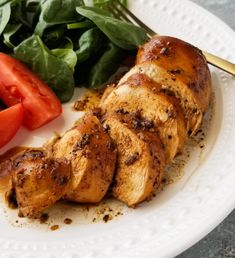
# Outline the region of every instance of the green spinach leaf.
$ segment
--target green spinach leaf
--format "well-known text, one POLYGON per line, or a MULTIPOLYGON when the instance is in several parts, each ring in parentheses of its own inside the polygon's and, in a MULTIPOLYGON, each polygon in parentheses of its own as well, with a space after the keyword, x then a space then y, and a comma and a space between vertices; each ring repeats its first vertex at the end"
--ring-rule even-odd
POLYGON ((137 27, 132 24, 110 17, 107 13, 96 7, 81 6, 76 8, 77 12, 81 15, 93 21, 102 32, 115 44, 121 48, 128 50, 135 49, 140 45, 144 43, 148 38, 146 32, 141 28, 137 27))
POLYGON ((83 21, 75 23, 67 24, 67 29, 70 30, 75 29, 88 28, 88 29, 93 27, 95 26, 94 23, 89 20, 84 20, 86 21, 83 21))
POLYGON ((58 25, 51 27, 45 30, 42 38, 45 44, 50 48, 56 48, 60 43, 63 38, 66 31, 66 27, 63 25, 58 25))
POLYGON ((41 1, 39 0, 34 0, 32 1, 27 1, 27 7, 26 9, 28 13, 32 13, 34 14, 37 10, 39 6, 41 1))
POLYGON ((39 17, 39 21, 36 26, 35 30, 35 34, 42 36, 45 29, 54 25, 71 23, 79 21, 82 17, 76 13, 75 8, 75 7, 80 6, 84 4, 82 0, 48 0, 43 2, 40 8, 41 8, 41 12, 39 17))
POLYGON ((59 44, 58 48, 51 50, 52 54, 53 54, 59 58, 61 59, 68 64, 68 65, 72 70, 74 72, 76 64, 77 64, 77 56, 75 50, 74 52, 74 48, 73 43, 71 39, 67 37, 64 37, 60 44, 59 44))
POLYGON ((52 54, 48 48, 43 43, 39 36, 34 35, 24 41, 18 46, 14 49, 15 57, 23 62, 29 66, 43 81, 49 85, 59 98, 61 102, 65 102, 69 100, 72 96, 74 91, 74 82, 73 73, 67 64, 67 63, 52 54))
MULTIPOLYGON (((106 9, 108 7, 109 3, 113 1, 114 0, 93 0, 93 5, 97 7, 106 9)), ((127 5, 127 1, 125 0, 119 0, 122 4, 127 5)))
POLYGON ((0 7, 2 7, 7 4, 12 4, 17 3, 23 1, 24 1, 26 0, 0 0, 0 7))
POLYGON ((79 42, 79 48, 76 52, 77 56, 77 59, 78 63, 81 63, 87 60, 92 54, 97 52, 102 46, 106 41, 106 38, 102 32, 97 28, 93 28, 88 30, 80 37, 79 42))
POLYGON ((89 79, 89 86, 92 88, 98 88, 102 86, 109 79, 112 74, 116 72, 122 61, 125 55, 124 51, 115 45, 111 43, 109 43, 108 48, 101 57, 98 61, 93 67, 90 72, 89 79))
POLYGON ((4 31, 3 36, 4 40, 4 44, 8 47, 13 49, 15 47, 15 43, 11 40, 12 36, 21 28, 22 24, 8 24, 4 31))
POLYGON ((77 63, 77 56, 74 50, 70 48, 59 48, 51 50, 51 53, 56 56, 62 60, 67 63, 67 64, 74 73, 74 70, 77 63))
POLYGON ((30 30, 31 34, 33 32, 32 30, 32 26, 28 19, 27 14, 27 10, 26 12, 27 6, 27 1, 23 0, 25 1, 16 1, 11 3, 11 22, 12 24, 14 20, 15 25, 17 23, 21 23, 28 29, 26 30, 30 30))
POLYGON ((8 3, 6 4, 1 7, 0 8, 0 35, 2 34, 10 19, 11 13, 11 8, 10 3, 8 3))
POLYGON ((74 48, 73 41, 68 37, 64 37, 60 43, 58 48, 67 49, 71 49, 73 50, 74 48))

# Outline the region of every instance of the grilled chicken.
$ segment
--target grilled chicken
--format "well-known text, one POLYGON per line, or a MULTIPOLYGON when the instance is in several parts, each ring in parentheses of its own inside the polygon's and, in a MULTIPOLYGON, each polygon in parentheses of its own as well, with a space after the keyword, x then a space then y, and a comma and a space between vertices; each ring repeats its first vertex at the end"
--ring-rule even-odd
POLYGON ((124 202, 129 206, 134 206, 150 197, 154 190, 154 189, 158 187, 161 181, 163 173, 163 170, 165 163, 164 149, 162 144, 156 134, 147 130, 144 121, 142 121, 142 129, 139 125, 137 130, 135 124, 141 122, 138 117, 120 114, 111 114, 106 117, 105 122, 105 127, 116 144, 118 153, 118 164, 116 174, 114 181, 115 182, 112 190, 113 196, 124 202))
POLYGON ((175 38, 163 36, 155 36, 154 38, 140 48, 137 57, 137 63, 121 80, 119 84, 123 84, 131 75, 138 73, 144 74, 156 82, 162 84, 162 88, 173 93, 179 100, 183 109, 189 133, 192 134, 196 132, 202 121, 203 114, 207 110, 211 95, 211 76, 205 59, 201 51, 195 47, 181 40, 175 38))
POLYGON ((51 141, 46 147, 49 151, 49 155, 55 158, 59 158, 64 157, 71 161, 72 167, 72 176, 69 185, 69 187, 64 197, 66 199, 72 201, 84 203, 97 203, 103 198, 107 191, 112 180, 115 168, 116 160, 116 149, 114 144, 108 134, 104 130, 102 125, 99 121, 97 117, 90 113, 88 113, 83 118, 75 127, 66 132, 63 136, 51 141))
POLYGON ((129 77, 126 82, 123 83, 112 89, 112 91, 104 94, 105 98, 103 98, 100 105, 104 112, 113 112, 132 113, 138 111, 141 117, 158 128, 159 135, 164 145, 165 149, 166 163, 169 163, 182 148, 186 138, 186 130, 185 123, 181 108, 177 100, 174 96, 169 96, 166 92, 162 92, 162 85, 154 82, 145 75, 136 73, 129 77))
POLYGON ((71 164, 65 159, 53 159, 47 158, 45 153, 41 150, 32 149, 24 152, 12 160, 11 169, 12 177, 11 175, 10 188, 6 194, 6 199, 10 207, 17 206, 19 207, 19 216, 35 218, 46 208, 54 204, 65 194, 70 179, 71 169, 71 164))
POLYGON ((43 150, 37 150, 33 149, 20 154, 10 162, 3 164, 1 169, 8 170, 12 173, 11 187, 6 196, 9 203, 19 205, 21 216, 35 217, 39 213, 62 198, 72 201, 83 203, 98 203, 105 195, 113 179, 112 194, 118 199, 130 206, 134 206, 150 197, 154 191, 161 183, 165 165, 171 161, 182 148, 187 136, 195 133, 202 122, 203 115, 209 104, 211 93, 211 76, 205 59, 201 51, 193 46, 179 39, 163 36, 157 36, 139 48, 136 65, 117 83, 111 86, 105 91, 100 104, 102 114, 98 112, 88 113, 72 128, 63 135, 54 138, 45 145, 43 150))

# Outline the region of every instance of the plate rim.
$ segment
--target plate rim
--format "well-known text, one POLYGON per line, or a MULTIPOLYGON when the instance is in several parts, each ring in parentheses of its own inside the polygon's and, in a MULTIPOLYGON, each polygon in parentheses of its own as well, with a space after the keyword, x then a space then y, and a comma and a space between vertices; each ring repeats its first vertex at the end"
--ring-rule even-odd
MULTIPOLYGON (((216 219, 211 220, 210 225, 206 227, 202 230, 196 234, 195 233, 194 237, 190 237, 185 244, 177 247, 171 250, 170 251, 169 249, 167 254, 166 252, 164 257, 169 257, 173 255, 175 256, 176 255, 182 252, 197 242, 214 228, 234 209, 235 205, 235 199, 230 203, 231 204, 226 206, 226 212, 225 209, 224 209, 217 213, 221 213, 220 216, 217 216, 216 219)), ((213 14, 203 8, 197 4, 193 2, 184 0, 179 0, 186 3, 187 2, 195 6, 194 8, 198 9, 204 15, 211 17, 208 19, 213 19, 218 25, 219 26, 225 30, 226 30, 226 34, 229 34, 233 39, 235 43, 235 33, 228 25, 213 14)), ((149 257, 154 257, 155 254, 156 256, 156 252, 152 253, 149 253, 149 257)), ((0 241, 2 241, 1 238, 0 241)), ((1 247, 1 242, 0 245, 1 247)))

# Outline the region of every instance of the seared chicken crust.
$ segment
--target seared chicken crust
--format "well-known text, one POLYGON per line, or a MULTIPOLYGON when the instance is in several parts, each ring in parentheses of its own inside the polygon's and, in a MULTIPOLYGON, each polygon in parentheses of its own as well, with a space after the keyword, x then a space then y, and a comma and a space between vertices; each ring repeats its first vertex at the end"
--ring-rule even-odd
POLYGON ((56 203, 66 193, 71 174, 71 165, 69 161, 63 158, 61 159, 52 159, 48 158, 43 150, 38 150, 30 149, 32 150, 27 150, 12 160, 11 171, 12 177, 11 175, 10 187, 5 196, 10 207, 14 206, 19 207, 19 216, 35 218, 44 210, 48 207, 56 203))
POLYGON ((53 140, 47 147, 51 157, 58 158, 64 157, 71 161, 72 167, 72 176, 66 193, 64 198, 71 201, 85 203, 97 203, 103 198, 107 191, 112 180, 116 163, 116 148, 108 134, 104 130, 102 125, 96 116, 91 113, 87 113, 77 125, 65 133, 63 136, 53 140))
POLYGON ((165 164, 164 148, 160 140, 156 135, 156 133, 150 132, 143 123, 142 128, 136 129, 135 125, 137 121, 135 116, 131 116, 123 114, 110 114, 105 119, 105 126, 109 132, 110 135, 117 147, 118 155, 118 165, 114 180, 114 185, 112 189, 113 196, 130 206, 134 206, 150 197, 154 190, 160 185, 165 164))
POLYGON ((166 36, 155 36, 147 43, 140 47, 137 57, 137 63, 121 80, 119 84, 123 83, 132 75, 138 73, 144 74, 156 82, 161 84, 163 89, 173 93, 180 101, 184 114, 188 129, 189 134, 195 133, 201 124, 204 112, 208 109, 211 96, 211 75, 205 58, 199 49, 179 39, 166 36))
POLYGON ((137 73, 131 76, 122 84, 120 84, 116 87, 108 94, 104 93, 106 96, 103 100, 100 105, 104 112, 119 112, 122 108, 122 112, 127 113, 139 112, 142 118, 152 123, 157 129, 161 140, 164 145, 165 149, 166 163, 171 162, 177 153, 180 152, 185 142, 187 134, 185 122, 182 110, 177 99, 173 96, 171 96, 166 92, 162 91, 162 85, 154 82, 148 77, 146 75, 137 73))

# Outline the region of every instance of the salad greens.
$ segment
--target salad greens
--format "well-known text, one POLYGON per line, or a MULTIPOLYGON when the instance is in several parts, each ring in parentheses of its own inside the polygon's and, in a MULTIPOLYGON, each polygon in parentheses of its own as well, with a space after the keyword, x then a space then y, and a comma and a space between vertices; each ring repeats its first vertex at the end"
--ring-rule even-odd
POLYGON ((75 7, 83 5, 83 1, 81 0, 45 0, 40 6, 40 13, 39 20, 35 28, 35 34, 42 36, 45 29, 54 25, 62 24, 66 24, 78 21, 82 19, 82 17, 76 13, 75 7))
POLYGON ((91 55, 98 52, 101 48, 103 43, 106 41, 106 37, 104 35, 98 28, 94 27, 84 32, 81 36, 79 40, 79 47, 77 51, 76 50, 77 58, 77 62, 78 64, 88 60, 91 55))
POLYGON ((110 17, 110 14, 106 11, 100 9, 96 7, 80 6, 81 7, 76 7, 76 11, 81 15, 89 19, 94 22, 99 29, 108 37, 110 41, 120 47, 120 48, 129 50, 134 49, 138 46, 140 42, 144 42, 146 39, 146 34, 141 28, 133 26, 132 24, 122 21, 115 19, 117 18, 110 17))
MULTIPOLYGON (((112 0, 93 0, 93 5, 100 8, 105 9, 107 8, 109 4, 112 0)), ((127 5, 127 1, 125 0, 119 0, 122 4, 127 5)))
POLYGON ((62 102, 66 102, 72 97, 74 89, 74 82, 72 69, 68 66, 66 62, 58 58, 54 55, 52 53, 45 45, 42 41, 39 36, 34 35, 29 38, 25 40, 18 46, 14 50, 15 57, 20 60, 27 64, 35 73, 49 85, 51 86, 53 90, 57 95, 62 102))
POLYGON ((9 48, 13 48, 12 49, 15 47, 15 43, 12 40, 13 37, 16 32, 20 29, 22 25, 20 24, 8 24, 5 29, 3 35, 5 45, 9 48))
POLYGON ((123 58, 123 51, 117 46, 110 42, 107 49, 100 58, 97 62, 92 68, 89 75, 89 85, 93 88, 97 88, 97 86, 101 84, 109 78, 118 68, 120 63, 123 58))
MULTIPOLYGON (((48 84, 57 95, 62 102, 66 102, 72 97, 75 85, 82 83, 87 87, 98 88, 102 86, 118 68, 125 58, 136 52, 138 46, 142 44, 147 40, 147 36, 144 30, 129 23, 120 20, 113 17, 109 11, 109 3, 114 0, 95 0, 91 1, 93 6, 87 5, 88 0, 0 0, 0 51, 12 55, 23 62, 48 84)), ((125 0, 121 0, 122 4, 127 4, 125 0)))
POLYGON ((0 33, 1 35, 7 25, 9 21, 11 12, 11 8, 9 3, 5 4, 4 6, 0 7, 0 33))

